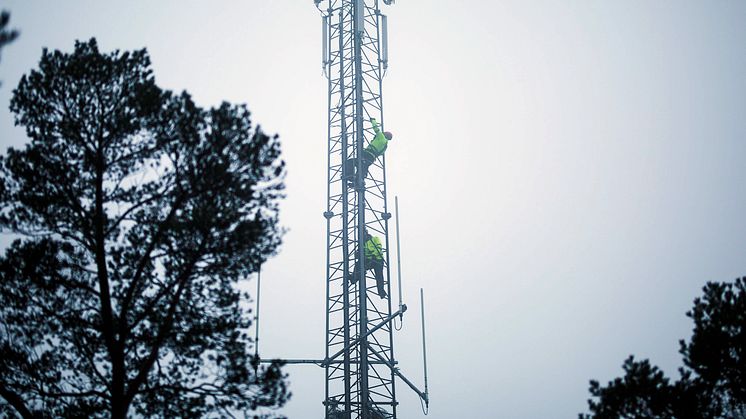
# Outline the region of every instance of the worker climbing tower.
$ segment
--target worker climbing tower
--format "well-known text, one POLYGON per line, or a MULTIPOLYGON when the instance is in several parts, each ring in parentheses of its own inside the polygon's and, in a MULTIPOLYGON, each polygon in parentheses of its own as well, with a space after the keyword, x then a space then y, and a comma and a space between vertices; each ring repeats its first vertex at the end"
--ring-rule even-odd
POLYGON ((397 405, 394 377, 394 345, 391 319, 403 311, 392 312, 389 260, 389 218, 386 184, 385 157, 381 156, 371 165, 366 177, 362 179, 363 151, 374 136, 370 119, 375 118, 383 125, 382 81, 387 67, 387 20, 379 7, 392 1, 366 0, 314 0, 322 14, 323 68, 328 80, 328 199, 325 215, 327 226, 327 262, 326 375, 325 403, 327 419, 336 418, 370 419, 395 418, 397 405), (371 266, 365 267, 363 239, 366 229, 371 235, 380 237, 383 245, 385 290, 389 297, 379 298, 371 266), (351 277, 355 263, 360 263, 356 278, 351 277))

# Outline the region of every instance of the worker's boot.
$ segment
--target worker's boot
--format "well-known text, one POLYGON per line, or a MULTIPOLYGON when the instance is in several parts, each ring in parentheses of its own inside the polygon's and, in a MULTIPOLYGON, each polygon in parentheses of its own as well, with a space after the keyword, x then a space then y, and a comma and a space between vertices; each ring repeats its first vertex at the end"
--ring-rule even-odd
POLYGON ((387 296, 387 295, 386 291, 382 288, 378 288, 378 294, 381 299, 385 299, 387 296))
POLYGON ((349 186, 354 188, 354 184, 356 168, 355 159, 348 159, 345 163, 343 180, 348 183, 349 186))
POLYGON ((357 192, 361 192, 361 191, 365 190, 365 179, 360 177, 355 185, 355 188, 357 192))

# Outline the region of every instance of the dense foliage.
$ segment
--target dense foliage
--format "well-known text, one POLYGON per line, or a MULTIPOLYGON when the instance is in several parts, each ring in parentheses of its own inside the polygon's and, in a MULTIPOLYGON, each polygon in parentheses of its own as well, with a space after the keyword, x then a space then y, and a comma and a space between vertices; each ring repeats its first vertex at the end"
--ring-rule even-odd
POLYGON ((38 68, 22 78, 10 103, 18 124, 24 126, 31 142, 22 150, 10 149, 0 161, 0 219, 3 229, 19 235, 0 262, 0 415, 67 417, 123 417, 133 415, 168 417, 219 417, 281 405, 290 397, 279 365, 252 366, 249 311, 244 307, 248 296, 236 286, 276 251, 283 233, 278 226, 278 201, 282 196, 284 168, 278 140, 253 126, 247 108, 225 103, 208 111, 197 107, 186 93, 175 95, 156 86, 146 51, 101 53, 95 40, 76 43, 73 53, 44 51, 38 68))

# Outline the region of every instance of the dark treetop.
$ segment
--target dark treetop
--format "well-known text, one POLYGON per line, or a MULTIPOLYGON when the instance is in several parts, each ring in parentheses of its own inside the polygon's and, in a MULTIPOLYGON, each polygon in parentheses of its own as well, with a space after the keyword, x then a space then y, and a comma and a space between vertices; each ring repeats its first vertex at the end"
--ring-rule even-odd
POLYGON ((591 415, 580 415, 581 418, 698 418, 746 418, 746 278, 741 278, 732 283, 709 283, 703 288, 704 295, 694 301, 694 308, 686 315, 694 320, 693 335, 690 342, 680 341, 684 365, 679 371, 681 378, 672 383, 659 368, 651 365, 648 360, 636 361, 631 355, 623 365, 625 375, 610 382, 604 387, 596 381, 591 381, 590 392, 594 399, 588 400, 591 415))
MULTIPOLYGON (((0 11, 0 59, 3 47, 15 40, 19 34, 17 30, 10 30, 7 28, 10 18, 10 14, 5 11, 0 11)), ((0 81, 0 87, 2 84, 0 81)))
POLYGON ((0 11, 0 51, 6 45, 15 40, 18 36, 18 30, 9 30, 7 27, 9 23, 10 18, 10 14, 5 11, 0 11))
POLYGON ((207 110, 197 107, 186 93, 175 95, 156 86, 146 51, 100 53, 95 40, 76 43, 74 53, 44 51, 38 68, 22 78, 12 97, 11 108, 18 124, 24 126, 31 141, 23 151, 10 149, 0 161, 1 227, 20 235, 0 261, 0 415, 13 411, 25 417, 40 413, 52 417, 123 417, 129 415, 169 417, 226 416, 264 406, 279 407, 289 398, 285 377, 276 364, 256 369, 251 363, 247 297, 236 285, 276 251, 282 236, 277 219, 285 171, 278 140, 253 127, 246 107, 226 104, 207 110))

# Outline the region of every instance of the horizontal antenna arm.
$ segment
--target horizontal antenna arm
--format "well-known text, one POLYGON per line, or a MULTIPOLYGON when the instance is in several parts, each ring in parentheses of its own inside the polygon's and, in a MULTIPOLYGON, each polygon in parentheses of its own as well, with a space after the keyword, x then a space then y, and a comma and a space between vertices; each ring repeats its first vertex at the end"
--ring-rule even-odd
MULTIPOLYGON (((284 359, 276 358, 274 359, 260 359, 259 363, 265 364, 269 364, 277 362, 280 362, 284 364, 313 364, 318 366, 323 367, 325 364, 325 360, 319 359, 284 359)), ((334 360, 326 363, 327 364, 340 364, 344 362, 343 360, 334 360)), ((368 362, 374 364, 379 364, 383 363, 388 365, 388 362, 372 361, 373 362, 368 362)))
POLYGON ((285 364, 313 364, 321 366, 323 364, 323 360, 309 359, 284 359, 277 358, 273 359, 262 359, 258 361, 263 364, 268 364, 278 362, 285 364))

